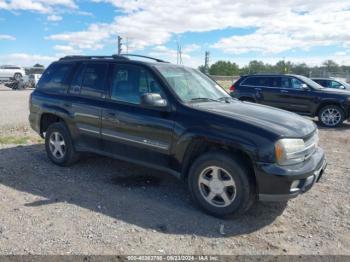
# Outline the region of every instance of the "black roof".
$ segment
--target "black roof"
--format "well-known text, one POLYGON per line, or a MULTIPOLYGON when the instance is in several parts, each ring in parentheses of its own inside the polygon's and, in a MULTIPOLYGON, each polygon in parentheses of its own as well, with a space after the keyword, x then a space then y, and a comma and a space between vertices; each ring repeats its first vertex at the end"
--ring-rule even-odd
POLYGON ((163 60, 147 56, 132 54, 124 54, 120 55, 102 56, 88 56, 76 55, 66 56, 59 59, 59 61, 68 61, 97 60, 103 60, 122 61, 129 61, 131 60, 130 57, 132 58, 134 57, 139 58, 152 60, 159 63, 168 63, 168 62, 163 60))
POLYGON ((273 73, 255 73, 253 74, 249 74, 243 75, 240 77, 256 76, 299 76, 295 74, 289 74, 273 73))

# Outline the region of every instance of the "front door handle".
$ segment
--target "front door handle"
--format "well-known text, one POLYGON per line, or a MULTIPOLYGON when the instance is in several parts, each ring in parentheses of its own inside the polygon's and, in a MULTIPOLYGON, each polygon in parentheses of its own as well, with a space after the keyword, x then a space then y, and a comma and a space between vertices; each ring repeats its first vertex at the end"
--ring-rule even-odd
POLYGON ((281 93, 288 93, 288 90, 280 90, 281 93))
POLYGON ((118 123, 120 122, 117 116, 117 113, 113 112, 107 112, 105 116, 105 119, 113 122, 118 123))

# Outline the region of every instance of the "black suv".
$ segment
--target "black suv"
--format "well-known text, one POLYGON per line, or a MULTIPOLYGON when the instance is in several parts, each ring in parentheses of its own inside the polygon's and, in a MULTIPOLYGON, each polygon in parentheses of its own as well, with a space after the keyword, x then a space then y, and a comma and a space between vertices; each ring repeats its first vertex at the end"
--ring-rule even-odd
POLYGON ((255 102, 291 111, 299 114, 313 117, 317 116, 321 124, 327 127, 337 127, 341 125, 345 119, 350 118, 350 92, 345 90, 325 88, 308 78, 300 75, 257 74, 243 76, 231 86, 230 91, 232 96, 244 101, 255 102))
POLYGON ((245 103, 230 97, 228 93, 209 78, 197 70, 160 61, 138 61, 127 56, 93 57, 69 56, 52 63, 44 73, 30 99, 30 123, 33 129, 45 138, 46 151, 50 160, 55 164, 65 166, 77 161, 80 152, 91 152, 162 170, 186 181, 192 196, 199 206, 209 213, 218 216, 245 212, 255 200, 274 201, 292 198, 310 189, 320 178, 326 166, 324 151, 318 147, 318 132, 314 123, 293 113, 255 104, 245 103))

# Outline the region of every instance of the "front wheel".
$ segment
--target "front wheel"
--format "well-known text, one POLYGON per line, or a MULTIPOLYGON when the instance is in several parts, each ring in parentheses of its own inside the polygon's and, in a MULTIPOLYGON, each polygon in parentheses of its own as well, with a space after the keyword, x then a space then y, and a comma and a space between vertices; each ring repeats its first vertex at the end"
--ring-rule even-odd
POLYGON ((328 127, 336 127, 340 126, 343 122, 345 118, 344 112, 343 111, 339 106, 333 105, 327 105, 329 106, 324 106, 319 112, 318 117, 319 121, 323 126, 328 127))
POLYGON ((190 170, 188 180, 189 188, 193 199, 203 210, 212 215, 220 217, 236 214, 241 214, 248 210, 255 200, 255 196, 253 183, 247 168, 234 159, 224 153, 218 152, 214 153, 208 153, 200 157, 195 161, 190 170))

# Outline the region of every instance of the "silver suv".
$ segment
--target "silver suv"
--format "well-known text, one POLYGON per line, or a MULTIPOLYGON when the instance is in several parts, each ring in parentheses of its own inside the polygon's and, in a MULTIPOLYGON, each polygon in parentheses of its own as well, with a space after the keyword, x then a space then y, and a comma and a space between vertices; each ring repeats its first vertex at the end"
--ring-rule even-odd
POLYGON ((22 67, 10 65, 3 65, 5 66, 0 66, 0 80, 19 80, 25 75, 25 71, 22 67))

